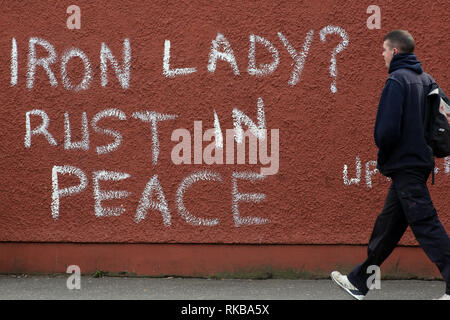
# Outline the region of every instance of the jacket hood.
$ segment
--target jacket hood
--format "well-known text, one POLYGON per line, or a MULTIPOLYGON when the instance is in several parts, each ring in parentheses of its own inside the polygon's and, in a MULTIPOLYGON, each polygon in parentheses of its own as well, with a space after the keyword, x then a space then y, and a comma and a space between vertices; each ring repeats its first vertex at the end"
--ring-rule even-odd
POLYGON ((422 64, 417 58, 415 54, 413 53, 400 53, 398 54, 393 56, 389 68, 389 73, 391 73, 396 70, 403 68, 411 69, 412 70, 419 74, 423 73, 422 64))

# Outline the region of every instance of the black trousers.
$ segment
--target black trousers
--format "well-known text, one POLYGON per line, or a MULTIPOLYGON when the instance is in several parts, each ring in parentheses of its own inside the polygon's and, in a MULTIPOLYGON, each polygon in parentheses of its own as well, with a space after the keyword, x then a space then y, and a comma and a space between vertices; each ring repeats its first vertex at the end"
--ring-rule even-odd
POLYGON ((391 253, 397 245, 409 225, 418 242, 432 262, 436 264, 446 283, 446 293, 450 295, 450 240, 438 217, 430 196, 426 183, 431 171, 418 169, 409 169, 397 172, 392 175, 392 183, 388 192, 383 210, 376 220, 369 242, 367 259, 352 270, 348 277, 349 281, 365 295, 369 290, 367 282, 369 277, 373 275, 373 271, 368 273, 368 267, 372 265, 379 266, 391 253))

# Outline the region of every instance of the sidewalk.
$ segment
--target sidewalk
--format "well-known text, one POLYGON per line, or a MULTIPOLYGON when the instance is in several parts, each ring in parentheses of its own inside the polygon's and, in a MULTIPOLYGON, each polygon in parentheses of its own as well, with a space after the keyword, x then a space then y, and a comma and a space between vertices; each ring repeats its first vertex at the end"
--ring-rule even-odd
MULTIPOLYGON (((45 276, 15 275, 0 275, 0 300, 33 299, 142 299, 187 300, 329 300, 353 300, 348 295, 329 280, 294 280, 284 279, 250 280, 235 279, 217 280, 190 278, 144 278, 122 277, 109 277, 95 278, 91 276, 81 276, 81 289, 69 290, 66 285, 69 274, 66 275, 45 276)), ((445 292, 445 283, 441 281, 407 280, 381 280, 381 289, 371 290, 365 299, 370 300, 429 300, 440 297, 445 292)))

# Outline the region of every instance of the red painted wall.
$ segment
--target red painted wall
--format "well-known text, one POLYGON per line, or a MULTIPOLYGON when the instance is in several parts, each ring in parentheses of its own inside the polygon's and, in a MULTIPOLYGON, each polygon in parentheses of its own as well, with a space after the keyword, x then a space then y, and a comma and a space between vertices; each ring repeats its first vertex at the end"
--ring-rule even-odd
MULTIPOLYGON (((381 29, 369 29, 367 25, 369 1, 111 1, 76 1, 81 10, 81 30, 69 30, 66 26, 68 1, 5 1, 0 14, 0 116, 2 120, 0 148, 0 242, 106 243, 287 244, 305 245, 366 244, 376 215, 380 212, 389 184, 379 173, 372 174, 377 149, 373 141, 373 129, 379 97, 388 74, 382 55, 383 35, 394 29, 408 29, 416 39, 416 53, 426 72, 430 73, 444 89, 450 89, 450 81, 446 68, 449 64, 449 25, 438 17, 449 8, 445 2, 427 1, 376 2, 381 9, 381 29), (233 109, 239 109, 257 124, 257 104, 259 98, 263 100, 266 129, 279 129, 279 168, 277 173, 255 181, 236 179, 239 193, 264 194, 262 201, 238 202, 239 216, 264 218, 267 223, 236 226, 234 218, 233 172, 260 172, 262 164, 174 164, 171 158, 172 149, 178 142, 170 141, 174 129, 185 128, 194 136, 194 121, 202 121, 203 130, 214 127, 214 111, 218 117, 222 131, 233 128, 233 109), (61 74, 61 60, 65 51, 73 47, 81 49, 88 57, 92 74, 88 89, 77 91, 65 89, 61 74), (66 165, 77 167, 87 176, 87 185, 80 193, 60 198, 58 219, 52 216, 52 168, 66 165), (52 45, 57 56, 51 68, 58 83, 52 87, 43 67, 37 66, 32 89, 27 87, 27 77, 30 39, 34 37, 44 39, 52 45), (279 63, 274 72, 260 77, 248 73, 251 34, 268 40, 278 53, 279 63), (102 170, 126 173, 129 177, 120 181, 100 181, 100 189, 129 191, 128 197, 102 201, 101 206, 125 209, 119 216, 96 216, 93 174, 102 170), (105 42, 121 66, 124 39, 129 39, 131 55, 129 88, 122 88, 110 63, 108 63, 108 84, 103 87, 101 82, 100 50, 105 42), (150 208, 143 220, 135 221, 140 200, 147 184, 156 174, 167 204, 166 224, 160 211, 150 208), (200 180, 184 190, 183 206, 195 217, 217 221, 213 226, 190 224, 180 212, 177 193, 184 179, 201 170, 207 170, 216 177, 213 181, 200 180), (56 146, 50 144, 44 135, 33 135, 27 148, 26 113, 36 109, 44 111, 49 117, 48 130, 57 142, 56 146), (230 45, 240 74, 235 73, 229 62, 218 59, 214 73, 208 70, 212 41, 222 33, 230 45), (117 150, 99 155, 96 148, 114 142, 114 137, 96 131, 91 123, 98 113, 113 108, 122 111, 125 120, 109 117, 98 121, 98 127, 119 132, 123 138, 117 150), (134 113, 147 111, 175 115, 175 119, 158 122, 159 155, 155 164, 151 125, 133 117, 134 113), (81 141, 83 111, 88 116, 89 150, 68 150, 64 148, 65 112, 69 113, 72 141, 81 141), (296 64, 280 38, 279 32, 286 38, 299 55, 309 32, 314 34, 297 84, 289 84, 296 64), (170 40, 170 68, 196 68, 196 72, 171 78, 163 75, 164 40, 170 40), (337 71, 335 94, 331 90, 330 60, 334 48, 344 41, 343 34, 347 37, 345 48, 336 55, 337 71), (13 37, 17 43, 18 61, 17 84, 11 83, 11 54, 13 37), (341 34, 328 34, 321 39, 321 30, 328 26, 339 27, 341 34), (346 185, 347 179, 357 178, 358 158, 360 162, 360 175, 354 184, 346 185)), ((439 159, 438 164, 437 183, 429 189, 445 229, 450 230, 448 191, 450 187, 450 159, 439 159)), ((67 74, 73 85, 80 83, 84 75, 84 65, 78 57, 67 62, 67 74)), ((272 63, 273 56, 263 44, 256 43, 256 65, 272 63)), ((59 174, 59 189, 80 184, 75 175, 59 174)), ((30 129, 37 128, 43 120, 38 116, 30 114, 30 129)), ((412 233, 408 231, 400 244, 417 245, 412 233)), ((36 57, 44 57, 49 54, 40 46, 36 46, 36 57)))

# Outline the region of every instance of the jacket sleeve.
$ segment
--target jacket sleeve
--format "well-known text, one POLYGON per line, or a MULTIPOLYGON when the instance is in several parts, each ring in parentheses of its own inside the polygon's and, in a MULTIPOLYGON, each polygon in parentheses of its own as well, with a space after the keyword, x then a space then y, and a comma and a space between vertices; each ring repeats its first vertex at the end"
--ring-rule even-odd
POLYGON ((389 77, 382 92, 378 108, 374 132, 375 142, 378 148, 384 152, 389 152, 395 148, 401 136, 402 119, 404 99, 405 95, 404 89, 400 82, 389 77))

